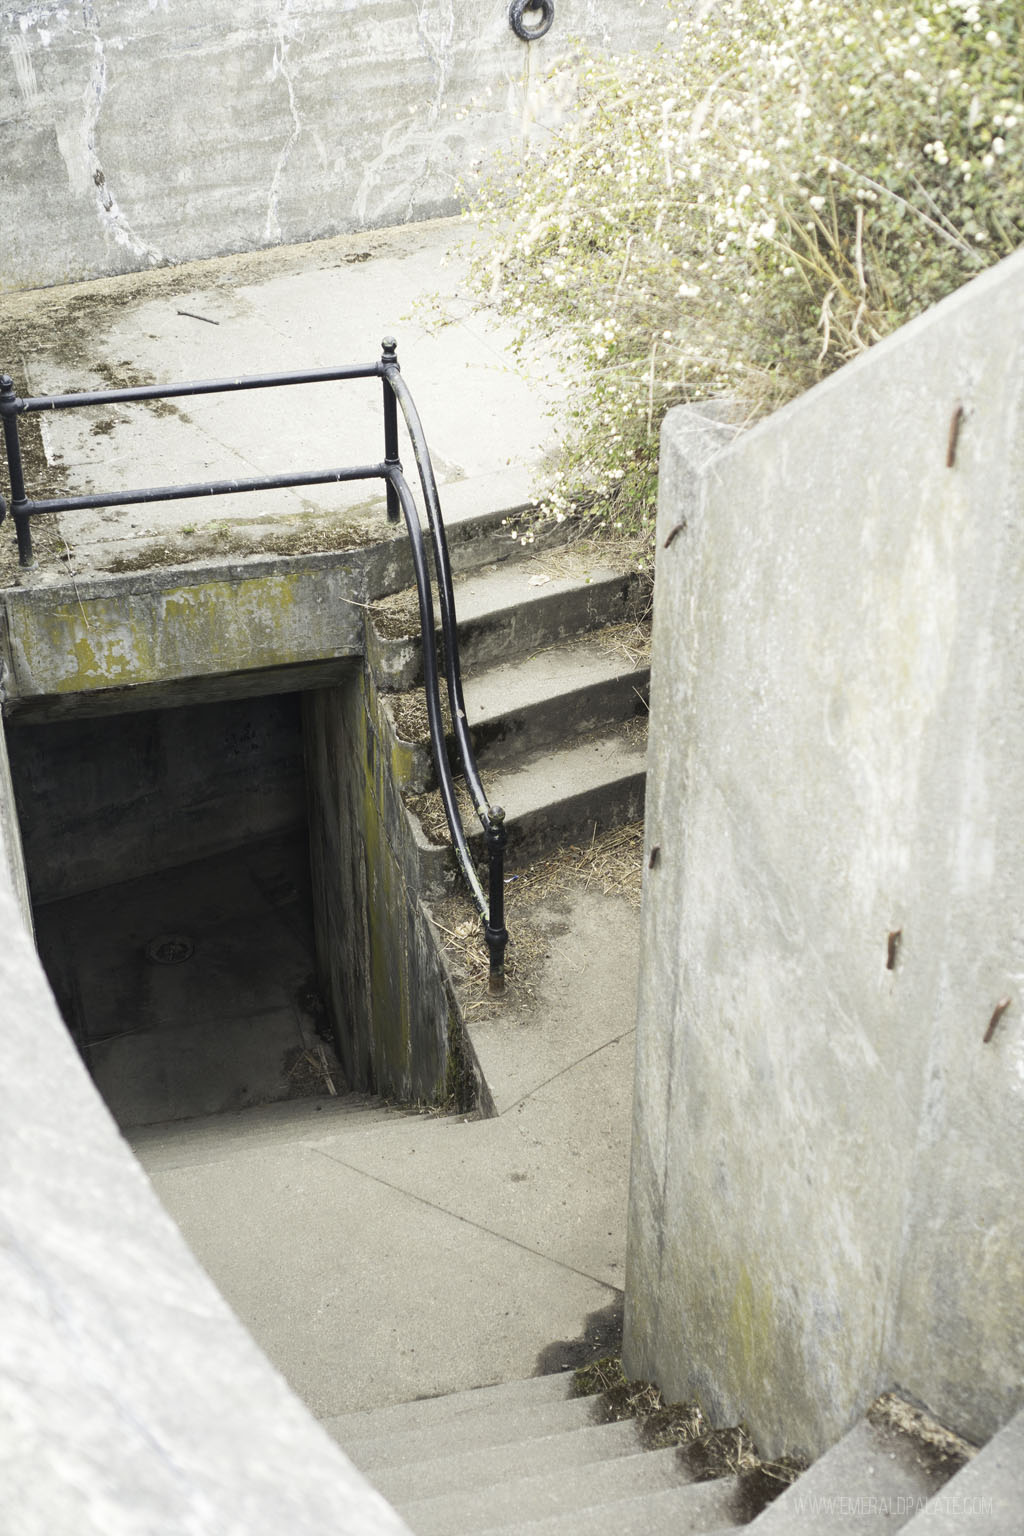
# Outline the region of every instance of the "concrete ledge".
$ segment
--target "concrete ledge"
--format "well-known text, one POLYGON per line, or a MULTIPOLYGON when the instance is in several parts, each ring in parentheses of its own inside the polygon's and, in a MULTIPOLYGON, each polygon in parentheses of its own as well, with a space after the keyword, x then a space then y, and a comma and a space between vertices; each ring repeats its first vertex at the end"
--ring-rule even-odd
POLYGON ((65 713, 71 698, 118 690, 117 709, 125 709, 124 690, 180 683, 183 679, 218 678, 359 656, 363 650, 363 613, 368 587, 385 578, 391 546, 335 554, 192 566, 112 577, 17 587, 6 589, 5 684, 9 711, 42 700, 63 700, 65 713))

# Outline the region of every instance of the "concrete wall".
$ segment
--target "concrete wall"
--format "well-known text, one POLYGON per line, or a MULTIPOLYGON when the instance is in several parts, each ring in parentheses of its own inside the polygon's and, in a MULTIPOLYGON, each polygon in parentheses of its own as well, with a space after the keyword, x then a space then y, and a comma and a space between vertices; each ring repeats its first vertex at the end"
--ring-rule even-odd
POLYGON ((718 1422, 747 1421, 764 1451, 819 1451, 842 1433, 878 1391, 897 1384, 971 1439, 984 1440, 1024 1401, 1024 862, 1024 253, 1005 262, 791 406, 737 439, 691 410, 673 413, 664 427, 648 803, 649 868, 645 906, 628 1259, 627 1366, 676 1397, 699 1396, 718 1422))
POLYGON ((6 165, 0 188, 0 290, 41 286, 452 213, 458 207, 458 185, 500 146, 517 146, 538 120, 550 120, 561 110, 543 78, 578 34, 587 48, 651 46, 663 32, 666 0, 623 6, 612 0, 559 0, 554 26, 543 40, 525 45, 508 28, 508 0, 236 0, 211 6, 199 0, 105 0, 104 4, 11 0, 0 6, 0 120, 6 165))
POLYGON ((8 864, 17 863, 10 801, 0 778, 0 994, 4 1029, 0 1030, 0 1250, 3 1326, 0 1330, 0 1431, 4 1468, 0 1491, 0 1529, 23 1536, 101 1536, 144 1531, 155 1536, 214 1536, 241 1529, 249 1536, 399 1535, 407 1528, 324 1434, 254 1345, 190 1254, 97 1096, 55 1008, 21 915, 8 864))
POLYGON ((31 934, 32 930, 31 904, 19 822, 16 807, 6 736, 0 719, 0 845, 2 849, 7 882, 25 927, 31 934))
POLYGON ((306 822, 300 699, 284 695, 8 728, 13 777, 34 902, 45 902, 204 858, 275 833, 299 828, 306 822))
POLYGON ((343 687, 314 691, 304 698, 315 936, 321 988, 336 1026, 338 1052, 348 1081, 355 1087, 409 1102, 465 1101, 472 1088, 458 1020, 421 899, 421 873, 402 806, 385 733, 379 729, 375 690, 367 672, 360 671, 343 687))

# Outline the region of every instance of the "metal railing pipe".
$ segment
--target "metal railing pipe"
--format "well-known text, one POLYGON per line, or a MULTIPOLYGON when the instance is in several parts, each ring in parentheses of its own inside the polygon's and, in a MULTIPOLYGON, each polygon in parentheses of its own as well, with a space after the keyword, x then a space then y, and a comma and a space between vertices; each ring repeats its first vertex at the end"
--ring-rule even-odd
MULTIPOLYGON (((31 568, 34 564, 29 516, 29 504, 27 500, 17 418, 19 403, 11 376, 0 374, 0 417, 2 421, 11 490, 11 513, 15 522, 19 553, 19 564, 24 568, 31 568)), ((0 496, 0 522, 6 512, 6 508, 0 496)))
POLYGON ((489 820, 490 810, 477 768, 468 729, 457 637, 457 624, 450 562, 438 491, 424 431, 416 408, 396 360, 385 367, 384 373, 401 406, 417 462, 434 552, 446 663, 446 676, 453 727, 470 794, 479 818, 486 829, 489 820))
POLYGON ((169 385, 136 386, 102 391, 70 393, 57 396, 26 397, 18 401, 17 409, 21 412, 49 411, 211 394, 240 392, 266 388, 283 387, 379 377, 382 365, 375 363, 367 365, 349 365, 329 369, 294 371, 274 374, 237 376, 225 379, 174 383, 169 385))
MULTIPOLYGON (((484 831, 489 864, 489 901, 480 911, 484 919, 484 935, 490 958, 489 991, 500 994, 504 987, 504 955, 509 937, 504 922, 504 857, 507 840, 503 809, 490 806, 480 778, 469 733, 461 673, 454 594, 450 561, 438 490, 425 433, 415 404, 403 379, 394 346, 388 338, 383 345, 383 374, 401 407, 415 455, 432 539, 441 619, 447 690, 458 756, 475 809, 484 831)), ((428 647, 428 631, 423 629, 425 653, 428 647)), ((442 734, 440 755, 444 757, 442 734)))
POLYGON ((470 854, 457 801, 453 777, 445 748, 445 733, 441 707, 437 661, 433 638, 434 632, 433 600, 429 572, 417 509, 408 482, 400 469, 392 469, 389 474, 403 512, 408 532, 418 598, 423 649, 424 685, 433 759, 441 796, 458 863, 480 913, 486 920, 489 905, 470 854))
MULTIPOLYGON (((385 449, 384 462, 390 468, 400 469, 397 409, 397 402, 386 373, 387 367, 396 363, 397 343, 394 338, 386 337, 382 342, 382 355, 381 359, 385 449)), ((389 475, 386 482, 387 516, 389 522, 398 523, 400 516, 399 497, 389 475)))
POLYGON ((83 496, 25 501, 27 515, 105 508, 126 505, 143 505, 158 502, 317 485, 386 478, 388 470, 384 463, 373 465, 357 466, 242 479, 230 479, 173 486, 142 488, 117 492, 88 494, 83 496))
MULTIPOLYGON (((0 408, 11 486, 11 512, 16 523, 21 566, 32 566, 31 516, 39 514, 94 509, 371 479, 384 479, 389 521, 404 515, 409 537, 420 611, 425 688, 433 760, 457 861, 484 922, 484 937, 490 953, 490 991, 501 992, 504 984, 504 955, 508 937, 504 922, 504 856, 507 838, 502 809, 487 804, 469 734, 462 683, 451 567, 436 481, 420 418, 400 371, 395 340, 383 340, 381 359, 373 364, 39 397, 18 398, 11 377, 0 374, 0 408), (18 424, 20 414, 358 379, 381 378, 383 391, 384 461, 376 464, 31 500, 26 492, 18 424), (431 537, 441 618, 445 675, 457 753, 474 806, 484 831, 488 858, 488 889, 485 893, 469 852, 447 754, 435 641, 433 595, 419 514, 399 458, 398 406, 402 411, 417 462, 431 537)), ((0 496, 0 522, 8 510, 0 496)))

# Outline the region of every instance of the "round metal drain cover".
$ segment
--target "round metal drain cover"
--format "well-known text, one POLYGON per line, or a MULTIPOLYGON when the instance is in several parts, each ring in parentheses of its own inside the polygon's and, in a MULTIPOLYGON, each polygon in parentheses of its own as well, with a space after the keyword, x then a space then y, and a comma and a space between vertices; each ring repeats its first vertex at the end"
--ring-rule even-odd
POLYGON ((183 934, 161 934, 149 941, 145 948, 146 956, 151 962, 164 965, 170 965, 182 963, 190 959, 194 953, 195 947, 193 940, 183 934))

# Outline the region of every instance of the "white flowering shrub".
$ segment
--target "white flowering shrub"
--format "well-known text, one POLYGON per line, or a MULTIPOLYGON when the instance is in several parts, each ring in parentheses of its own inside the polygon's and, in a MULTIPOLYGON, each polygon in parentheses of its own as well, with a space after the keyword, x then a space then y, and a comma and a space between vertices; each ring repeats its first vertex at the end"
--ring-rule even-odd
POLYGON ((863 0, 720 0, 677 10, 663 48, 653 56, 576 61, 577 104, 545 150, 533 153, 474 197, 471 213, 484 224, 486 251, 476 263, 477 281, 527 335, 550 330, 566 349, 572 432, 548 507, 556 516, 583 507, 616 523, 644 526, 653 515, 659 422, 668 405, 726 394, 755 414, 791 397, 1024 242, 1024 0, 918 0, 878 4, 863 0))

